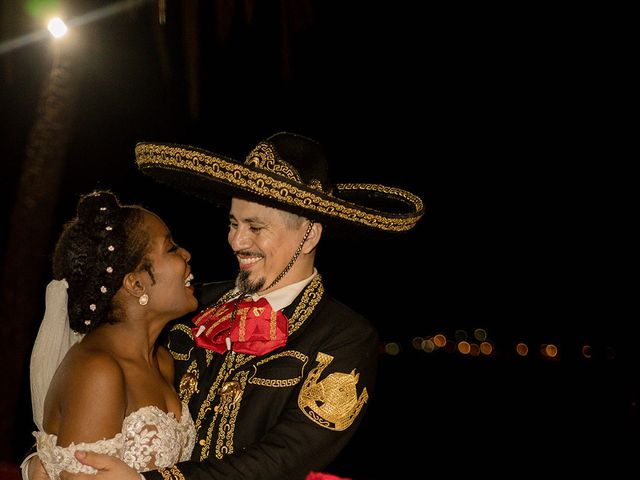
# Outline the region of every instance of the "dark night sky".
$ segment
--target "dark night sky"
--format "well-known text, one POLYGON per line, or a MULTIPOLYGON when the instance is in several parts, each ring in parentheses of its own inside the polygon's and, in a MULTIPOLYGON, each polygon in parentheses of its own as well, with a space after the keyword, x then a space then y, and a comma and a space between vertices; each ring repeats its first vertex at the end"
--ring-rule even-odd
MULTIPOLYGON (((329 241, 320 252, 319 267, 338 297, 376 321, 383 339, 401 343, 401 355, 382 358, 380 402, 372 407, 372 417, 342 461, 356 473, 368 456, 384 458, 418 454, 420 446, 408 447, 393 437, 410 429, 423 433, 431 451, 453 460, 452 443, 468 458, 488 453, 458 440, 448 427, 492 425, 503 438, 498 446, 507 448, 514 422, 532 430, 541 417, 559 420, 570 411, 572 420, 589 411, 594 425, 605 425, 613 414, 613 435, 622 431, 617 422, 637 421, 637 377, 630 376, 635 339, 628 330, 631 317, 624 306, 630 291, 617 272, 630 242, 622 207, 631 200, 625 171, 599 158, 610 98, 609 78, 617 72, 599 37, 589 37, 565 18, 538 11, 499 12, 423 6, 375 6, 368 2, 311 2, 313 15, 290 30, 287 61, 283 63, 281 29, 274 11, 258 9, 251 26, 237 18, 225 42, 215 42, 210 2, 201 2, 198 114, 189 116, 179 12, 171 10, 162 34, 168 43, 168 76, 159 60, 151 5, 86 26, 82 31, 90 39, 74 57, 78 106, 56 214, 58 227, 71 216, 78 195, 96 187, 114 188, 126 202, 140 202, 164 216, 178 241, 192 249, 195 274, 202 280, 233 276, 234 262, 227 253, 225 212, 211 212, 209 206, 149 182, 133 166, 133 145, 142 139, 190 144, 240 158, 259 140, 285 129, 313 136, 325 144, 333 162, 335 181, 377 182, 406 188, 424 197, 427 213, 414 232, 388 241, 369 240, 338 245, 329 241), (485 327, 500 353, 490 361, 431 356, 411 349, 413 336, 485 327), (537 358, 521 363, 512 352, 514 341, 555 342, 566 349, 554 368, 537 358), (583 365, 576 351, 583 342, 592 342, 600 356, 594 367, 583 365), (615 368, 604 361, 607 345, 619 352, 615 368), (537 387, 556 387, 556 400, 548 400, 537 387), (513 420, 502 412, 509 408, 529 412, 513 420), (378 434, 383 446, 366 442, 378 434), (391 422, 398 430, 381 430, 391 422)), ((2 224, 8 224, 28 132, 33 122, 40 84, 47 74, 49 50, 43 41, 12 54, 13 70, 2 83, 1 110, 3 173, 1 182, 2 224)), ((33 293, 38 298, 50 275, 49 269, 33 293)), ((3 227, 0 248, 5 246, 7 230, 3 227)))

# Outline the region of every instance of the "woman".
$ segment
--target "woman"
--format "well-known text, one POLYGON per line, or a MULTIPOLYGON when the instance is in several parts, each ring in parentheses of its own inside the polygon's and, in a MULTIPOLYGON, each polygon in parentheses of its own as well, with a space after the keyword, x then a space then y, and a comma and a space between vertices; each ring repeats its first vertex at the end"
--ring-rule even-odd
MULTIPOLYGON (((173 360, 167 349, 157 344, 158 337, 167 323, 196 309, 197 302, 193 294, 189 252, 175 244, 167 227, 157 215, 138 206, 122 206, 114 194, 108 191, 99 191, 84 196, 79 200, 76 217, 66 225, 56 245, 53 261, 54 280, 47 289, 47 309, 32 356, 32 384, 35 419, 39 429, 34 435, 37 441, 37 452, 50 478, 57 480, 61 470, 94 473, 94 469, 82 465, 73 457, 76 449, 85 449, 117 456, 138 471, 165 467, 190 458, 195 437, 195 428, 186 403, 181 402, 173 386, 173 360), (68 304, 68 328, 84 337, 69 349, 50 381, 47 368, 53 360, 44 345, 51 336, 46 317, 60 317, 56 303, 68 304), (42 411, 41 385, 48 388, 42 411)), ((55 338, 64 338, 57 328, 53 328, 55 338)))

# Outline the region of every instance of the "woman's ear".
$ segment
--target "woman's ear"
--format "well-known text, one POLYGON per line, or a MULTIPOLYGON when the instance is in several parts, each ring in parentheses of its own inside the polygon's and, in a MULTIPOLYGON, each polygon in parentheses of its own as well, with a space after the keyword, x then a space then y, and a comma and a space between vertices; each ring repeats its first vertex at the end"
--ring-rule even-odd
POLYGON ((145 291, 145 287, 142 282, 138 273, 134 272, 129 272, 131 273, 126 274, 123 280, 123 288, 130 294, 136 297, 140 297, 145 291))
POLYGON ((307 254, 312 252, 318 244, 322 235, 323 227, 319 222, 314 222, 312 226, 306 241, 303 246, 303 253, 307 254))

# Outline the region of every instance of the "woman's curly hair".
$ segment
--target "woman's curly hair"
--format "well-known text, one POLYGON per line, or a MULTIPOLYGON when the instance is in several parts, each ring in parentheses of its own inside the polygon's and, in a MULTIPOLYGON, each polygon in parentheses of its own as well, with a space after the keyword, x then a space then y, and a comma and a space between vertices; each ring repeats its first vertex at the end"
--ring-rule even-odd
POLYGON ((107 189, 83 195, 79 200, 77 206, 77 216, 66 224, 57 242, 53 257, 53 270, 54 278, 68 281, 68 307, 69 323, 72 330, 81 333, 88 333, 104 322, 116 323, 118 306, 114 303, 114 296, 121 286, 125 275, 138 269, 145 269, 152 275, 150 262, 145 257, 148 250, 150 239, 148 232, 141 226, 146 210, 137 205, 121 205, 116 195, 107 189))

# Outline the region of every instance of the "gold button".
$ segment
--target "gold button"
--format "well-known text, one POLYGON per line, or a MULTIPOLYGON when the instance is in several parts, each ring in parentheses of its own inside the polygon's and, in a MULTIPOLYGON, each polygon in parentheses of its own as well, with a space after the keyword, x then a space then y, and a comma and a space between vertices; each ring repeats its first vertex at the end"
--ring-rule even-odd
POLYGON ((200 439, 202 440, 199 440, 199 444, 202 446, 203 446, 207 443, 206 442, 204 439, 200 439))

